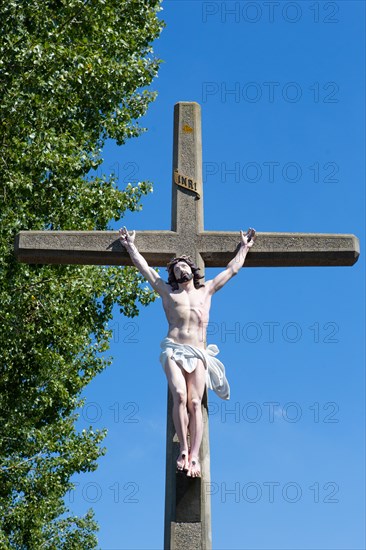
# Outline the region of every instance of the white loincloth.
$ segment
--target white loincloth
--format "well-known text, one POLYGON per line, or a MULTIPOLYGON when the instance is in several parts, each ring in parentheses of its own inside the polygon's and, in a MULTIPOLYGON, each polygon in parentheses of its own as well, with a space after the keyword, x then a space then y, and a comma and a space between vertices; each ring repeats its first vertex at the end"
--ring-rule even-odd
POLYGON ((162 351, 160 355, 160 361, 164 370, 167 357, 174 359, 178 366, 182 368, 189 373, 193 372, 197 365, 197 359, 202 360, 206 371, 206 381, 207 387, 215 392, 222 399, 228 400, 230 396, 230 388, 226 378, 224 365, 215 357, 219 352, 217 346, 213 344, 208 345, 205 350, 191 345, 177 343, 170 338, 165 338, 161 343, 162 351))

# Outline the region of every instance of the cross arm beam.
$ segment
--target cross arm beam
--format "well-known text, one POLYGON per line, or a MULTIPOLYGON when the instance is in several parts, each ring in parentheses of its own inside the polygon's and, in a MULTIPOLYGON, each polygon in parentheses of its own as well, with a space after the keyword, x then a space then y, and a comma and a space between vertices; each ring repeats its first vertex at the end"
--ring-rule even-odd
MULTIPOLYGON (((359 241, 353 234, 283 233, 263 233, 257 233, 256 243, 245 260, 245 267, 286 267, 309 266, 351 266, 357 261, 359 254, 359 241)), ((225 267, 233 257, 238 248, 239 232, 204 232, 199 235, 198 246, 206 267, 225 267)))
MULTIPOLYGON (((90 265, 133 265, 129 255, 119 240, 118 232, 114 231, 21 231, 15 238, 15 254, 18 260, 25 263, 38 264, 67 264, 90 265)), ((164 267, 175 254, 178 244, 178 236, 176 232, 168 231, 137 231, 135 243, 138 249, 151 266, 164 267)))
MULTIPOLYGON (((118 238, 118 233, 114 231, 23 231, 16 236, 15 251, 18 260, 26 263, 41 264, 47 263, 58 264, 132 265, 130 258, 118 238)), ((245 267, 283 267, 306 266, 351 266, 357 261, 359 254, 359 241, 354 235, 348 234, 276 233, 258 233, 255 246, 249 253, 245 263, 245 267)), ((206 267, 225 267, 234 256, 239 243, 239 232, 216 232, 204 231, 191 237, 201 255, 206 267)), ((180 247, 180 238, 178 232, 168 231, 137 231, 136 236, 136 246, 151 266, 163 267, 176 254, 180 247)))

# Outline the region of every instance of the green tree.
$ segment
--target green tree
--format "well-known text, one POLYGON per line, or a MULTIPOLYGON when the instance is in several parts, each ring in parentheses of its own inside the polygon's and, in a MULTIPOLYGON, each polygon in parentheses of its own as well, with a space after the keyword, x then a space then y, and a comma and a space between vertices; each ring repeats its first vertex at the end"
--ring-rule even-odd
POLYGON ((105 140, 112 138, 119 144, 143 132, 137 122, 156 95, 147 90, 158 70, 159 62, 153 55, 151 44, 160 34, 163 24, 158 18, 159 0, 10 0, 1 3, 0 74, 1 101, 0 108, 1 145, 0 166, 0 538, 0 549, 91 549, 96 547, 96 523, 90 510, 85 517, 75 517, 64 504, 64 495, 72 488, 71 477, 76 473, 96 470, 98 458, 104 453, 101 443, 105 432, 75 429, 76 409, 82 405, 81 392, 85 385, 111 361, 104 356, 111 334, 108 326, 115 303, 126 316, 138 315, 138 304, 148 305, 154 298, 133 268, 78 266, 23 265, 17 262, 13 253, 14 237, 19 230, 104 230, 127 211, 141 210, 141 198, 152 189, 148 181, 120 190, 112 176, 90 176, 102 162, 101 153, 105 140))

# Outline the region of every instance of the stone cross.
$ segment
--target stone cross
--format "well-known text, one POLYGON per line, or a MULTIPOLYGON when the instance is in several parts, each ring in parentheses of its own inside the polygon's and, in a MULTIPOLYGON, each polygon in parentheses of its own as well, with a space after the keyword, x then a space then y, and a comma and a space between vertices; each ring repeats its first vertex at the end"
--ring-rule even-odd
MULTIPOLYGON (((204 267, 225 267, 235 254, 240 240, 239 229, 243 229, 240 224, 236 232, 216 231, 204 231, 203 214, 201 119, 200 105, 190 102, 181 102, 175 105, 174 118, 173 172, 172 193, 172 219, 171 230, 136 231, 136 246, 151 266, 164 267, 172 257, 185 254, 191 256, 204 274, 204 267)), ((164 548, 177 550, 191 548, 206 550, 211 549, 211 525, 210 502, 204 489, 210 481, 210 460, 208 430, 207 397, 206 392, 203 401, 204 433, 200 452, 202 478, 191 479, 175 471, 179 447, 172 420, 172 401, 168 390, 165 521, 164 548)), ((116 231, 27 231, 17 234, 15 248, 17 260, 30 263, 122 265, 132 265, 130 258, 120 242, 116 231)), ((354 265, 359 255, 359 243, 355 235, 296 233, 257 233, 256 244, 246 258, 245 267, 354 265)))

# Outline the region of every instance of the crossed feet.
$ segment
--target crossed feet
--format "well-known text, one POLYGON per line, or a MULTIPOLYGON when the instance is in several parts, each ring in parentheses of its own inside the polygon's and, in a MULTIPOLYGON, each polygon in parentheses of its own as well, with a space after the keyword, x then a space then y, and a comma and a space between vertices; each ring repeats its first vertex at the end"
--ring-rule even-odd
POLYGON ((177 460, 177 470, 181 472, 186 472, 187 477, 201 477, 201 472, 199 460, 198 456, 190 455, 188 450, 181 451, 177 460))

